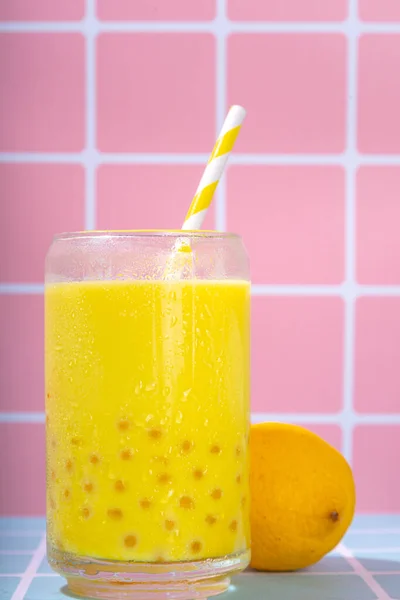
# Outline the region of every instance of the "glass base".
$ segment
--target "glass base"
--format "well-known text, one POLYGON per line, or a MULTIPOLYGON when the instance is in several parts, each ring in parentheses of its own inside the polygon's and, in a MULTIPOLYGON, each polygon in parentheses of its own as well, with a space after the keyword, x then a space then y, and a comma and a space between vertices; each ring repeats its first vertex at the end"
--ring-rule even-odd
POLYGON ((56 550, 49 543, 47 552, 49 564, 54 570, 67 579, 69 591, 78 596, 107 600, 193 600, 210 598, 226 591, 230 583, 230 576, 243 570, 249 565, 250 553, 246 551, 220 558, 206 559, 194 562, 156 563, 135 563, 103 560, 78 556, 56 550))

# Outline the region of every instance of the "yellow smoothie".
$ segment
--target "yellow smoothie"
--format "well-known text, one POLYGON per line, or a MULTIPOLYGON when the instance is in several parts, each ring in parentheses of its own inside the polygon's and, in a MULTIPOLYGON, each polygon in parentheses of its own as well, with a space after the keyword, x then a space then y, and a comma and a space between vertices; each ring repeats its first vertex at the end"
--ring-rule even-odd
POLYGON ((247 451, 249 412, 249 283, 242 281, 131 281, 57 283, 46 286, 46 389, 48 537, 54 547, 76 555, 114 560, 154 562, 191 561, 234 554, 249 547, 248 507, 249 503, 247 451))

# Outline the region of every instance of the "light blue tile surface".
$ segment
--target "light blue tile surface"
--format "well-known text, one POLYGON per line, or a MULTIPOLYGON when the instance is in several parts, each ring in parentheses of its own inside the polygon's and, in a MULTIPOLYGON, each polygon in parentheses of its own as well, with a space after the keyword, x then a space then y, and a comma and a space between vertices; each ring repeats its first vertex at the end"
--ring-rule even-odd
POLYGON ((369 515, 355 515, 351 528, 354 529, 362 528, 360 529, 389 528, 400 528, 400 514, 391 514, 369 515))
POLYGON ((45 531, 45 518, 41 517, 24 518, 16 517, 11 518, 0 518, 0 532, 2 531, 45 531))
POLYGON ((12 596, 20 581, 20 578, 10 577, 4 577, 0 579, 0 600, 11 600, 12 596))
POLYGON ((64 579, 58 576, 52 577, 39 577, 34 578, 25 596, 25 600, 67 600, 68 597, 60 590, 65 587, 66 583, 64 579))
POLYGON ((232 587, 226 595, 226 600, 357 600, 376 600, 376 596, 358 575, 296 575, 274 575, 261 574, 241 576, 234 579, 232 587))
POLYGON ((373 548, 371 549, 380 548, 400 548, 400 533, 392 533, 388 532, 380 533, 353 533, 351 530, 344 538, 343 542, 348 548, 356 550, 358 549, 373 548))
POLYGON ((19 574, 24 572, 32 558, 31 555, 0 555, 0 573, 9 574, 19 574))
POLYGON ((376 575, 374 578, 388 594, 392 600, 400 600, 400 574, 396 575, 391 575, 376 575))
MULTIPOLYGON (((371 572, 390 571, 398 571, 400 574, 400 561, 399 557, 397 560, 390 554, 383 554, 381 555, 375 555, 374 557, 366 555, 367 556, 359 556, 357 557, 359 561, 367 570, 371 572)), ((366 553, 360 553, 365 555, 366 553)))
POLYGON ((328 555, 316 564, 312 566, 304 571, 318 573, 324 572, 329 573, 352 572, 353 570, 350 564, 342 557, 335 555, 328 555))
POLYGON ((6 550, 17 551, 34 551, 38 546, 41 539, 41 535, 38 531, 38 535, 24 536, 0 535, 0 550, 2 551, 6 550))
MULTIPOLYGON (((360 576, 353 572, 351 565, 342 557, 336 551, 312 567, 296 574, 264 574, 251 571, 235 578, 229 592, 223 597, 227 600, 377 600, 376 595, 360 576)), ((400 546, 400 535, 394 531, 357 533, 358 528, 375 530, 381 528, 400 528, 400 516, 381 515, 357 517, 353 528, 344 541, 347 547, 351 548, 364 567, 372 573, 381 586, 393 600, 400 600, 400 552, 375 552, 377 548, 396 548, 400 546), (386 575, 376 575, 381 571, 386 575)), ((11 574, 23 573, 32 558, 32 554, 22 555, 14 554, 19 550, 33 552, 38 547, 45 525, 44 519, 16 519, 8 520, 0 519, 0 573, 11 574), (18 531, 19 535, 13 535, 13 530, 18 531), (25 530, 29 535, 21 535, 25 530), (7 550, 15 553, 8 555, 7 550)), ((65 600, 65 580, 54 574, 44 558, 23 600, 65 600)), ((19 580, 14 577, 0 577, 0 600, 10 600, 19 580)))

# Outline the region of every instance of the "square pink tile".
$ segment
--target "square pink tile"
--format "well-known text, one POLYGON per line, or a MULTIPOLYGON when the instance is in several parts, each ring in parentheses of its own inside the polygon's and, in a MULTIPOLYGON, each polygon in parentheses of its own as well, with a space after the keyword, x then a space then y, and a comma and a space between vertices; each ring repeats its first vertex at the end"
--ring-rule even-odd
POLYGON ((97 0, 97 9, 98 17, 102 20, 110 20, 153 21, 207 21, 211 20, 215 17, 216 7, 216 0, 167 0, 133 0, 97 0))
POLYGON ((341 427, 339 425, 321 424, 304 424, 303 426, 307 429, 318 435, 340 452, 342 451, 342 440, 343 436, 341 427))
POLYGON ((400 80, 397 76, 400 62, 400 34, 386 34, 362 35, 359 42, 358 77, 358 150, 363 153, 386 153, 391 154, 400 152, 400 115, 399 111, 400 99, 400 80))
POLYGON ((372 21, 383 22, 400 21, 400 4, 398 0, 359 0, 359 16, 364 21, 372 21))
MULTIPOLYGON (((159 228, 173 229, 180 228, 203 171, 203 165, 194 166, 180 165, 103 165, 98 170, 97 179, 98 229, 150 229, 159 228)), ((210 229, 215 229, 214 210, 211 206, 203 228, 210 229)))
POLYGON ((44 275, 44 261, 47 250, 55 233, 84 229, 84 169, 78 165, 38 164, 16 164, 0 164, 0 196, 3 200, 0 204, 0 254, 8 259, 3 261, 0 278, 1 282, 42 282, 44 275))
POLYGON ((369 167, 365 166, 360 168, 357 175, 357 205, 356 212, 357 234, 357 278, 360 283, 367 284, 400 284, 400 239, 398 225, 400 217, 399 193, 400 187, 400 167, 386 166, 369 167))
POLYGON ((0 0, 0 20, 5 21, 77 21, 83 18, 85 9, 83 0, 0 0))
POLYGON ((0 35, 0 80, 2 84, 1 111, 7 118, 2 120, 2 130, 0 138, 0 151, 66 151, 81 151, 84 146, 84 60, 85 44, 83 35, 71 33, 6 33, 0 35))
POLYGON ((357 426, 354 431, 353 450, 353 471, 355 476, 357 496, 357 511, 362 512, 398 512, 400 505, 400 480, 398 476, 398 458, 400 454, 400 426, 380 425, 357 426))
POLYGON ((227 230, 240 232, 250 256, 252 283, 341 283, 344 275, 345 174, 341 167, 329 166, 234 166, 229 169, 227 179, 227 230))
POLYGON ((32 423, 22 424, 0 423, 0 453, 3 463, 0 473, 0 516, 43 516, 45 508, 45 428, 43 424, 32 423))
POLYGON ((228 0, 228 14, 229 18, 235 21, 278 21, 282 22, 291 21, 299 22, 306 21, 343 21, 347 15, 347 0, 329 0, 327 1, 315 0, 228 0))
POLYGON ((345 149, 346 112, 346 37, 340 34, 314 34, 236 34, 228 37, 228 72, 227 76, 228 100, 230 104, 241 104, 248 109, 246 124, 237 143, 237 151, 267 153, 339 153, 345 149))
POLYGON ((256 412, 281 413, 336 413, 342 408, 343 378, 343 351, 344 307, 341 299, 334 297, 258 297, 252 299, 252 410, 256 412))
POLYGON ((153 34, 102 34, 97 40, 97 115, 98 119, 97 144, 101 151, 122 152, 209 152, 215 140, 215 39, 211 34, 159 33, 153 34))
POLYGON ((0 357, 0 411, 44 411, 44 364, 43 359, 44 311, 42 295, 17 295, 0 295, 0 357))
POLYGON ((365 413, 400 413, 400 372, 399 368, 400 360, 400 297, 364 297, 359 299, 356 304, 355 375, 355 407, 358 412, 365 413))

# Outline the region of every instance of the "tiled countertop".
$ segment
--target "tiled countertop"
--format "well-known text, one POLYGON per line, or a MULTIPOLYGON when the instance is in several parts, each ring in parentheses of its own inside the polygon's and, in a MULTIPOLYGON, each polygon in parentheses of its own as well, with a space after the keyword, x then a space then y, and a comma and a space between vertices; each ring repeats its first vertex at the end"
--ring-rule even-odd
MULTIPOLYGON (((400 600, 400 515, 379 515, 357 516, 350 530, 336 551, 308 570, 292 574, 263 574, 249 571, 235 578, 229 591, 221 597, 227 600, 400 600)), ((65 584, 64 580, 50 570, 45 557, 44 519, 0 519, 0 600, 63 600, 67 598, 61 591, 65 584)))

